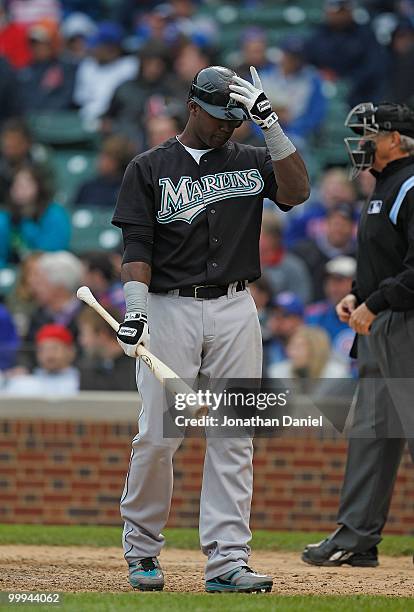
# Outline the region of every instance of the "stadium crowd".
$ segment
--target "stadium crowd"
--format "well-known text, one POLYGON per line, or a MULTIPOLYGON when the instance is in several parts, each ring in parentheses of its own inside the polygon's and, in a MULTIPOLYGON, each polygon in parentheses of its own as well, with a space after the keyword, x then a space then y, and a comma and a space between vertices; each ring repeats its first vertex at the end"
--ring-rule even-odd
MULTIPOLYGON (((284 0, 226 2, 227 19, 220 2, 213 0, 119 0, 0 0, 0 393, 67 395, 83 390, 134 390, 134 361, 125 356, 108 324, 76 299, 76 288, 86 283, 115 318, 123 320, 124 302, 119 276, 123 250, 118 232, 95 244, 92 230, 79 246, 75 221, 100 211, 109 222, 126 165, 133 156, 177 134, 185 124, 187 91, 195 74, 205 66, 219 63, 231 66, 246 79, 249 65, 255 65, 284 129, 303 154, 312 171, 312 194, 309 202, 288 214, 277 212, 271 202, 265 202, 260 248, 263 276, 251 286, 263 331, 264 376, 313 379, 349 377, 355 375, 348 355, 354 333, 335 316, 335 304, 349 292, 355 269, 355 236, 360 206, 372 187, 372 177, 366 172, 350 183, 344 157, 315 164, 326 144, 332 108, 332 91, 342 91, 343 112, 358 102, 387 100, 414 103, 414 0, 312 0, 313 16, 304 29, 291 19, 275 42, 274 31, 279 24, 259 19, 270 7, 289 17, 289 3, 284 0), (233 47, 227 45, 229 14, 237 21, 237 13, 258 17, 240 25, 233 47), (82 152, 92 161, 88 173, 70 176, 70 168, 82 166, 82 152)), ((235 133, 235 138, 245 143, 263 146, 260 130, 247 121, 235 133)), ((308 2, 296 2, 306 19, 308 2)))

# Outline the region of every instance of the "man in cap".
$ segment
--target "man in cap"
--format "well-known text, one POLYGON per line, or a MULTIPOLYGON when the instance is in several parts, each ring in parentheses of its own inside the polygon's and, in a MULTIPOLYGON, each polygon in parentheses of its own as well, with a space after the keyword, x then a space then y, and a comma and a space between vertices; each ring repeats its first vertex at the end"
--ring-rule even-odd
POLYGON ((326 220, 323 226, 323 231, 316 233, 315 237, 302 240, 293 248, 293 252, 301 258, 307 267, 312 279, 312 301, 319 301, 325 297, 324 282, 325 284, 326 264, 332 259, 343 255, 348 256, 355 256, 355 241, 354 234, 356 217, 353 205, 345 202, 328 208, 326 212, 326 220))
POLYGON ((26 112, 59 111, 69 109, 72 103, 73 92, 76 67, 70 62, 63 60, 59 57, 61 49, 61 39, 58 24, 49 18, 44 18, 30 26, 28 30, 28 35, 32 56, 32 63, 18 73, 22 89, 22 99, 26 112))
MULTIPOLYGON (((225 67, 213 66, 200 70, 195 76, 188 95, 189 119, 182 133, 133 159, 127 168, 112 222, 122 228, 125 247, 121 276, 124 283, 127 313, 117 335, 125 353, 134 358, 138 344, 148 345, 150 329, 151 351, 185 379, 196 381, 199 376, 211 381, 210 388, 216 389, 220 379, 260 379, 262 366, 261 334, 256 309, 247 284, 260 276, 259 239, 264 197, 268 197, 285 211, 307 199, 309 192, 307 172, 300 156, 283 132, 264 92, 255 68, 251 68, 253 85, 225 67), (261 126, 268 149, 230 142, 233 131, 243 120, 252 120, 261 126)), ((248 565, 250 532, 249 521, 252 486, 252 440, 248 437, 218 437, 212 428, 206 428, 207 445, 200 505, 200 539, 203 552, 207 557, 205 589, 211 592, 251 592, 270 591, 272 577, 252 571, 248 565)), ((164 578, 157 558, 165 541, 161 532, 168 518, 173 484, 172 459, 183 438, 163 437, 163 390, 150 371, 138 363, 138 386, 143 403, 121 506, 124 522, 124 547, 132 587, 143 590, 162 590, 164 578)))
POLYGON ((74 99, 75 103, 80 106, 81 115, 86 119, 95 120, 102 116, 107 111, 112 97, 117 87, 126 81, 134 78, 138 69, 138 62, 136 57, 123 55, 122 45, 124 33, 122 29, 117 23, 109 22, 102 22, 95 33, 87 40, 90 55, 81 61, 76 76, 74 99))
POLYGON ((364 206, 359 224, 356 278, 352 290, 337 304, 337 313, 341 321, 347 324, 358 334, 351 354, 357 356, 360 381, 355 407, 355 417, 351 428, 347 464, 337 521, 340 527, 324 541, 305 547, 302 558, 308 564, 331 566, 348 565, 370 567, 378 565, 377 547, 388 515, 395 479, 406 441, 414 458, 414 423, 412 406, 414 369, 413 351, 414 347, 414 111, 404 105, 363 103, 352 109, 345 122, 358 136, 345 139, 355 175, 368 167, 376 179, 374 192, 364 206))
POLYGON ((331 339, 333 352, 345 361, 349 361, 349 353, 353 343, 355 335, 352 329, 345 323, 339 320, 336 311, 336 305, 351 291, 352 281, 355 275, 356 267, 356 262, 353 257, 345 256, 337 256, 327 262, 324 268, 325 272, 324 285, 324 299, 308 306, 305 313, 305 323, 308 325, 322 327, 329 335, 331 339))
POLYGON ((325 20, 318 26, 306 43, 306 57, 311 64, 324 71, 327 77, 346 79, 350 84, 348 100, 351 107, 362 99, 373 98, 376 102, 380 99, 384 84, 384 67, 387 63, 387 56, 384 49, 379 45, 369 24, 361 24, 354 20, 353 10, 355 4, 353 0, 325 0, 325 20))

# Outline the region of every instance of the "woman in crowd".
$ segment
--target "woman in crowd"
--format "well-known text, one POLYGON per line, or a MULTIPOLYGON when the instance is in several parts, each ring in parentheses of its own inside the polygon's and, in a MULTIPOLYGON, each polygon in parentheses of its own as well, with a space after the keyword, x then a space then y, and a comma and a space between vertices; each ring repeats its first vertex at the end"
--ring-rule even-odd
POLYGON ((13 179, 9 193, 8 201, 4 209, 0 211, 0 264, 17 263, 33 250, 48 251, 66 250, 69 246, 70 238, 70 219, 64 207, 52 201, 52 191, 50 184, 42 169, 32 165, 27 165, 18 170, 13 179))

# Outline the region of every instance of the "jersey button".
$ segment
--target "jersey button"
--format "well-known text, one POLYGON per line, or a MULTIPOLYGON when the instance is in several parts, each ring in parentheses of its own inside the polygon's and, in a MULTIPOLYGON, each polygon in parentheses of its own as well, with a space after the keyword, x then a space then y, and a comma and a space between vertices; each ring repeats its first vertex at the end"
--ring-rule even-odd
POLYGON ((216 210, 213 208, 209 210, 211 211, 210 212, 211 214, 215 214, 216 210))
POLYGON ((213 237, 212 240, 213 243, 218 243, 219 241, 220 240, 216 237, 213 237))
POLYGON ((217 268, 218 266, 217 262, 212 262, 212 264, 211 264, 213 268, 217 268))

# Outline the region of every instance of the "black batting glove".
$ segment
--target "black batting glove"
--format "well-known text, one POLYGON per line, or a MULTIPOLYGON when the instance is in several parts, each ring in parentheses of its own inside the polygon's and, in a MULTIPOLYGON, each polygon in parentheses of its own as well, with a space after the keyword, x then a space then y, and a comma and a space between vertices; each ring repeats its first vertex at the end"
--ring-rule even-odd
POLYGON ((117 338, 118 342, 123 349, 125 354, 131 357, 136 357, 136 350, 139 345, 147 346, 149 342, 149 332, 147 322, 147 317, 145 313, 137 312, 130 312, 125 315, 124 322, 121 324, 117 333, 117 338))

